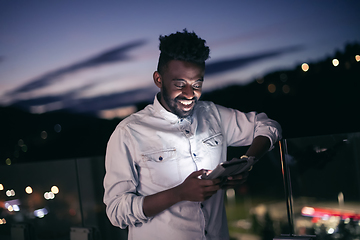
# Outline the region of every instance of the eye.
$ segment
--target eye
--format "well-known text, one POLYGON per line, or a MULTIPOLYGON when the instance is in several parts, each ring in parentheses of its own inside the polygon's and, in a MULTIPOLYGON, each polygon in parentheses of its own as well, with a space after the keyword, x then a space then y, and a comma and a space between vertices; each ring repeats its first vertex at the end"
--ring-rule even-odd
POLYGON ((180 88, 186 87, 184 86, 186 85, 185 82, 181 81, 175 81, 174 83, 175 87, 180 88))
POLYGON ((175 83, 175 87, 179 88, 183 88, 185 85, 186 84, 180 83, 175 83))
POLYGON ((193 85, 193 88, 196 89, 201 89, 202 87, 202 83, 197 83, 193 85))

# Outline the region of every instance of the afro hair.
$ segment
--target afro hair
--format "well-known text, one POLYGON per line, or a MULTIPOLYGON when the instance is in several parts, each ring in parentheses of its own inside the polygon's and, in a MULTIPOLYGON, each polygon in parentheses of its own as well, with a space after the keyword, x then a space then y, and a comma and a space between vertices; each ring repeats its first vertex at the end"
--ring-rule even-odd
POLYGON ((200 38, 193 32, 188 32, 185 28, 182 32, 178 32, 171 34, 167 36, 159 36, 160 43, 159 47, 160 53, 157 71, 161 73, 164 67, 166 67, 167 63, 172 60, 180 60, 197 64, 205 68, 205 62, 209 57, 210 48, 205 45, 206 41, 200 38))

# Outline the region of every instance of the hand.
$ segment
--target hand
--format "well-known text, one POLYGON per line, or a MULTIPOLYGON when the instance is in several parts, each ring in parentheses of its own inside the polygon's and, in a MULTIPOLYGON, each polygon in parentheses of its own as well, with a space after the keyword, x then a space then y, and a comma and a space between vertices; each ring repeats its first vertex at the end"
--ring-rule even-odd
POLYGON ((144 214, 148 217, 154 216, 159 213, 177 203, 181 201, 188 201, 201 202, 209 198, 214 194, 220 189, 220 179, 206 180, 198 178, 206 171, 204 170, 200 170, 192 173, 187 177, 183 183, 173 188, 144 197, 143 210, 144 214))
POLYGON ((221 185, 221 188, 224 189, 236 188, 242 184, 246 181, 249 174, 249 172, 247 171, 243 173, 238 175, 230 176, 226 179, 225 179, 221 185))
POLYGON ((204 173, 205 170, 200 170, 192 173, 186 178, 184 182, 175 188, 177 193, 182 201, 188 201, 201 202, 209 198, 214 194, 220 189, 220 179, 207 180, 198 178, 204 173))

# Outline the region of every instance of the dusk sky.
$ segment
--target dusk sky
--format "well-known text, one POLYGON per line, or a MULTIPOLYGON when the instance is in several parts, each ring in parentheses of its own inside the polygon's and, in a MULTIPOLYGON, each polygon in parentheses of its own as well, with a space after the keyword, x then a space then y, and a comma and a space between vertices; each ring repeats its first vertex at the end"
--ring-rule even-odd
POLYGON ((274 70, 289 69, 304 62, 314 62, 343 49, 347 42, 360 42, 360 1, 351 0, 305 1, 266 0, 244 1, 188 1, 133 1, 109 0, 103 1, 79 0, 0 0, 0 105, 5 106, 16 103, 27 108, 32 112, 39 113, 60 109, 68 109, 81 112, 95 112, 129 106, 137 102, 152 99, 157 90, 152 81, 152 74, 156 68, 158 56, 159 35, 167 35, 185 28, 189 31, 193 31, 206 40, 211 50, 205 78, 204 91, 232 84, 246 84, 274 70))

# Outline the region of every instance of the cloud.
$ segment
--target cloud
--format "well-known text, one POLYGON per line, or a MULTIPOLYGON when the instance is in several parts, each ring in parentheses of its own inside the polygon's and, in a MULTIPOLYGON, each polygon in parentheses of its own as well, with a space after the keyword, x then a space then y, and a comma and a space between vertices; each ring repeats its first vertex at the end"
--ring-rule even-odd
MULTIPOLYGON (((16 106, 35 113, 49 112, 58 110, 65 111, 91 114, 95 115, 100 111, 133 105, 144 102, 151 102, 158 90, 153 84, 132 90, 119 92, 87 98, 78 98, 84 90, 96 87, 97 83, 93 82, 62 94, 37 97, 26 100, 17 101, 11 105, 16 106)), ((258 61, 277 56, 302 49, 299 45, 285 48, 259 53, 248 56, 241 56, 229 59, 221 60, 206 65, 206 75, 220 73, 241 68, 258 61)), ((115 61, 120 61, 125 58, 124 51, 132 47, 138 46, 139 43, 125 46, 113 50, 97 56, 86 61, 77 64, 60 71, 66 72, 81 68, 88 67, 115 61)), ((51 78, 48 74, 47 79, 51 78)), ((57 75, 60 72, 56 71, 57 75)))
POLYGON ((123 92, 116 93, 88 98, 76 98, 78 92, 84 89, 82 88, 67 94, 54 96, 47 96, 35 98, 27 100, 18 101, 11 105, 35 113, 41 113, 55 111, 59 110, 64 111, 96 115, 98 111, 133 105, 139 103, 152 101, 158 89, 153 85, 145 87, 123 92))
POLYGON ((293 46, 276 50, 275 50, 259 53, 245 57, 241 56, 234 58, 217 61, 206 65, 206 75, 221 73, 223 72, 241 68, 246 66, 256 61, 258 61, 277 56, 287 53, 301 50, 304 47, 297 45, 299 46, 293 46))
POLYGON ((60 77, 66 74, 74 72, 83 69, 107 64, 121 61, 125 61, 131 59, 127 54, 128 51, 132 49, 141 46, 147 42, 144 40, 137 40, 129 43, 99 54, 91 58, 74 64, 57 70, 46 74, 38 78, 36 78, 12 91, 6 94, 11 96, 11 95, 28 92, 42 88, 50 85, 60 77))
POLYGON ((80 93, 85 90, 93 87, 96 86, 96 83, 91 83, 82 86, 78 88, 73 89, 70 91, 64 94, 52 95, 36 97, 29 99, 16 101, 16 102, 11 105, 13 106, 17 106, 24 109, 29 110, 31 110, 31 107, 36 106, 44 106, 55 103, 56 102, 73 102, 76 97, 80 93))
POLYGON ((96 113, 101 110, 112 109, 120 107, 133 105, 139 103, 152 101, 158 89, 156 86, 151 85, 141 88, 119 93, 116 93, 89 98, 78 100, 77 104, 71 106, 66 110, 73 111, 79 113, 96 113))

